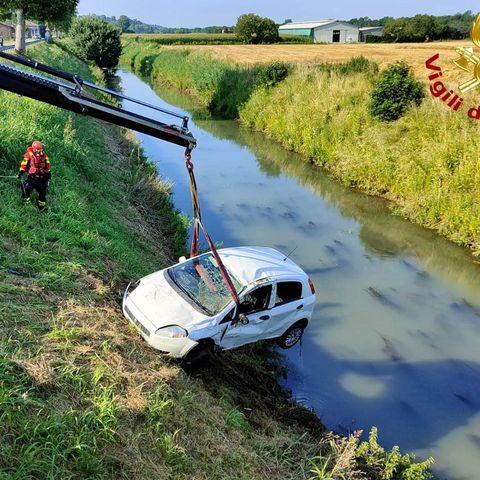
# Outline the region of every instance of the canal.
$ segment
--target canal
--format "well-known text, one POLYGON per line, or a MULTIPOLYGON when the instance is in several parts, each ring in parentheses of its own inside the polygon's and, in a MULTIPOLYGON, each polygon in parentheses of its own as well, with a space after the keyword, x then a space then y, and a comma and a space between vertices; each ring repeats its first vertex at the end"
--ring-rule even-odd
MULTIPOLYGON (((422 458, 433 455, 436 461, 434 470, 438 477, 453 480, 477 480, 480 462, 480 265, 463 249, 422 228, 393 215, 384 201, 345 188, 299 156, 284 149, 261 134, 241 127, 237 122, 208 119, 186 96, 163 88, 154 91, 149 84, 126 70, 119 73, 125 95, 193 116, 190 127, 199 144, 193 154, 204 223, 214 240, 225 246, 256 245, 271 246, 287 253, 295 249, 291 257, 308 272, 317 288, 317 304, 312 323, 306 331, 303 342, 285 353, 289 372, 284 382, 298 401, 313 408, 327 427, 343 434, 362 429, 366 435, 372 426, 378 426, 380 442, 386 449, 398 444, 403 452, 412 452, 422 458)), ((179 209, 191 216, 190 195, 182 148, 144 135, 139 135, 147 156, 157 163, 161 176, 173 183, 173 200, 179 209)), ((125 106, 140 113, 144 112, 142 107, 125 102, 125 106)))

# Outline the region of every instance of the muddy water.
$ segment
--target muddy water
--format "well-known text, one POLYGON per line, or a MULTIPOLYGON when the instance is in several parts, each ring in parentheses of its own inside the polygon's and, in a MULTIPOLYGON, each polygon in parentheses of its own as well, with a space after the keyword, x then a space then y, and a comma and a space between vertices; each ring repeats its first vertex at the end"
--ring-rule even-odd
MULTIPOLYGON (((258 134, 239 127, 235 122, 205 120, 186 97, 165 89, 155 94, 148 85, 130 73, 121 71, 123 88, 127 95, 193 115, 191 128, 199 144, 193 155, 201 198, 204 222, 215 240, 222 241, 224 246, 267 245, 288 252, 296 248, 291 257, 309 273, 317 287, 317 304, 314 317, 301 345, 286 352, 289 372, 285 382, 299 401, 311 406, 329 428, 345 433, 360 429, 368 432, 373 424, 378 427, 380 441, 386 448, 398 444, 404 452, 411 451, 422 457, 433 455, 436 459, 435 471, 440 478, 478 480, 480 468, 480 265, 462 249, 421 228, 392 215, 385 202, 345 189, 299 157, 258 134)), ((141 135, 145 151, 158 164, 162 177, 172 180, 175 204, 191 216, 190 200, 182 148, 141 135)))

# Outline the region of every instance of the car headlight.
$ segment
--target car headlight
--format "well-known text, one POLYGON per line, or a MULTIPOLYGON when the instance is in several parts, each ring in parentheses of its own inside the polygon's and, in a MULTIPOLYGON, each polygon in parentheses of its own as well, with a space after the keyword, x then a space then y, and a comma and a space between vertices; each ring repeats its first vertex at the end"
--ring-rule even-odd
POLYGON ((184 338, 189 334, 186 330, 179 326, 175 325, 170 325, 172 326, 163 327, 158 329, 155 333, 157 335, 162 337, 171 338, 184 338))

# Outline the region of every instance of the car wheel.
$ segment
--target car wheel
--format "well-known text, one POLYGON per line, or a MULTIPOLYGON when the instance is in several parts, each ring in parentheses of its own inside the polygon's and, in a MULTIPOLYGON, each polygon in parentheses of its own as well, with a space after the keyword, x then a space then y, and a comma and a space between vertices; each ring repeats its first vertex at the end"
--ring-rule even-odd
POLYGON ((212 349, 209 344, 201 343, 192 348, 181 360, 180 363, 181 367, 188 370, 199 366, 203 363, 209 359, 212 353, 212 349))
POLYGON ((298 322, 290 327, 283 335, 276 340, 278 345, 283 349, 289 349, 295 345, 301 340, 305 326, 303 323, 298 322))

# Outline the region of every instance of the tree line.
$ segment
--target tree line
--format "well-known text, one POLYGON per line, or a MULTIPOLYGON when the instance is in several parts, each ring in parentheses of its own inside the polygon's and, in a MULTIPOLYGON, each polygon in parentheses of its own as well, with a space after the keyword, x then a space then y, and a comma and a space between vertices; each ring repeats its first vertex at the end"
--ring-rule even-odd
POLYGON ((384 26, 383 37, 377 37, 376 41, 391 42, 419 42, 435 40, 462 39, 468 37, 475 16, 471 10, 461 13, 445 16, 417 15, 413 17, 403 17, 399 18, 385 17, 375 20, 368 17, 354 18, 346 21, 359 27, 384 26))
POLYGON ((151 34, 162 33, 170 34, 203 33, 233 33, 234 27, 225 25, 221 26, 213 26, 189 28, 183 27, 167 27, 155 24, 148 24, 136 19, 132 19, 125 15, 121 15, 117 19, 116 16, 94 15, 95 17, 116 25, 124 33, 151 34))

